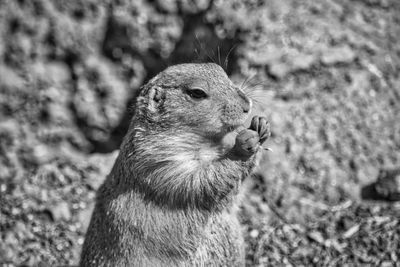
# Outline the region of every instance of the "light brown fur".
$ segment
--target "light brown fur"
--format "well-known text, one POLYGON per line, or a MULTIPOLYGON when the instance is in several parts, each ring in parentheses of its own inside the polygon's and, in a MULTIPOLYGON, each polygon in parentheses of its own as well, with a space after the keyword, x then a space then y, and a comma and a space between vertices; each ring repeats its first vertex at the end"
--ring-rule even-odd
MULTIPOLYGON (((121 146, 120 153, 111 172, 99 190, 96 204, 83 247, 80 266, 244 266, 244 246, 240 228, 235 212, 236 206, 235 201, 241 181, 248 176, 256 164, 265 130, 243 129, 236 137, 235 142, 224 142, 224 136, 240 128, 250 112, 250 102, 243 92, 232 83, 221 68, 214 64, 184 64, 171 67, 160 73, 141 89, 138 95, 130 128, 121 146), (197 98, 195 88, 201 89, 207 96, 197 98)), ((256 118, 260 125, 266 126, 266 119, 256 118)))

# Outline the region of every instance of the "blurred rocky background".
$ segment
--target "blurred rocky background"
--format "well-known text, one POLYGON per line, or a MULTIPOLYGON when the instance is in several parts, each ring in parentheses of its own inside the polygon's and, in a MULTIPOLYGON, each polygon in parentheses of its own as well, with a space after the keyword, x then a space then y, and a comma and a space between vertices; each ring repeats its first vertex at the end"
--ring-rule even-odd
POLYGON ((77 264, 81 247, 97 189, 111 168, 130 118, 129 105, 136 90, 152 76, 172 64, 187 62, 215 62, 225 68, 232 80, 247 87, 258 106, 271 121, 272 136, 267 145, 274 151, 266 153, 260 169, 245 185, 249 192, 241 212, 246 235, 247 266, 288 266, 315 265, 322 266, 363 265, 396 266, 400 260, 400 191, 400 3, 396 0, 322 0, 318 1, 276 0, 147 0, 94 1, 89 0, 0 0, 0 266, 49 266, 77 264))

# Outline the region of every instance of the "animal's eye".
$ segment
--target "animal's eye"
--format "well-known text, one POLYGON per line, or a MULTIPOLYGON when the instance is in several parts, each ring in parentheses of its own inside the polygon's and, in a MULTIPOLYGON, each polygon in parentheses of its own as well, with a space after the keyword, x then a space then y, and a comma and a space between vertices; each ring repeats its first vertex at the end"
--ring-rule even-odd
POLYGON ((195 99, 202 99, 207 98, 208 95, 207 94, 205 91, 199 88, 194 88, 192 89, 188 89, 187 92, 189 96, 195 99))

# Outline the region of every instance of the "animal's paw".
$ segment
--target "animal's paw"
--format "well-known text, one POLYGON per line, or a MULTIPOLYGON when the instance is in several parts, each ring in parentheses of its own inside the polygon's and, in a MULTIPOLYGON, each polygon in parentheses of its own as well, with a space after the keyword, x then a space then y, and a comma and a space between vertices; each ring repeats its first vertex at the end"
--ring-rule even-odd
POLYGON ((260 147, 260 140, 259 135, 257 132, 250 129, 245 129, 241 131, 240 131, 236 137, 236 139, 234 149, 237 156, 243 157, 247 157, 252 155, 257 152, 259 145, 260 147))
POLYGON ((252 119, 249 129, 257 132, 259 136, 259 140, 260 144, 262 144, 270 137, 271 133, 270 129, 270 125, 266 118, 264 117, 254 116, 252 119))

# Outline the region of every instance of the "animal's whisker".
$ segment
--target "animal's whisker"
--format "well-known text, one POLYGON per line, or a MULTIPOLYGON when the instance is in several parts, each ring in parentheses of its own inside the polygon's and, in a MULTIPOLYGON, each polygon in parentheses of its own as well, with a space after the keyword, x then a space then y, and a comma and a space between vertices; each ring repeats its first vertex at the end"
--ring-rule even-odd
POLYGON ((245 90, 250 91, 255 89, 256 88, 263 87, 263 88, 267 86, 268 85, 267 81, 262 81, 254 83, 253 82, 252 84, 250 80, 247 84, 248 84, 245 89, 245 90))
POLYGON ((248 88, 247 84, 250 82, 255 78, 256 74, 251 75, 253 76, 248 76, 243 82, 240 88, 242 90, 245 92, 248 88))
MULTIPOLYGON (((215 58, 212 58, 205 47, 204 48, 201 42, 200 43, 200 38, 199 40, 197 33, 195 36, 196 40, 198 43, 200 49, 204 51, 207 57, 214 63, 216 63, 214 59, 215 58)), ((215 57, 214 51, 212 51, 214 55, 215 57)))
POLYGON ((244 91, 245 93, 245 85, 250 78, 252 76, 247 76, 240 86, 240 89, 244 91))
POLYGON ((265 90, 260 88, 258 89, 256 89, 252 91, 245 92, 245 95, 250 98, 253 98, 258 99, 262 97, 265 93, 265 90))
POLYGON ((262 102, 258 99, 252 96, 248 96, 255 105, 259 107, 263 107, 263 105, 266 104, 262 102))
POLYGON ((248 89, 250 90, 254 90, 252 89, 258 88, 262 86, 262 87, 266 87, 268 85, 266 81, 262 81, 252 84, 248 85, 249 88, 246 88, 246 90, 248 89))
POLYGON ((218 58, 219 64, 222 68, 223 66, 221 64, 220 49, 219 44, 217 48, 218 58))
POLYGON ((245 92, 246 95, 258 95, 260 93, 265 93, 266 90, 261 88, 260 88, 250 91, 245 92))
POLYGON ((236 48, 237 44, 236 44, 232 46, 228 52, 227 56, 226 57, 224 62, 225 68, 226 70, 228 67, 228 65, 229 57, 232 51, 236 48))

